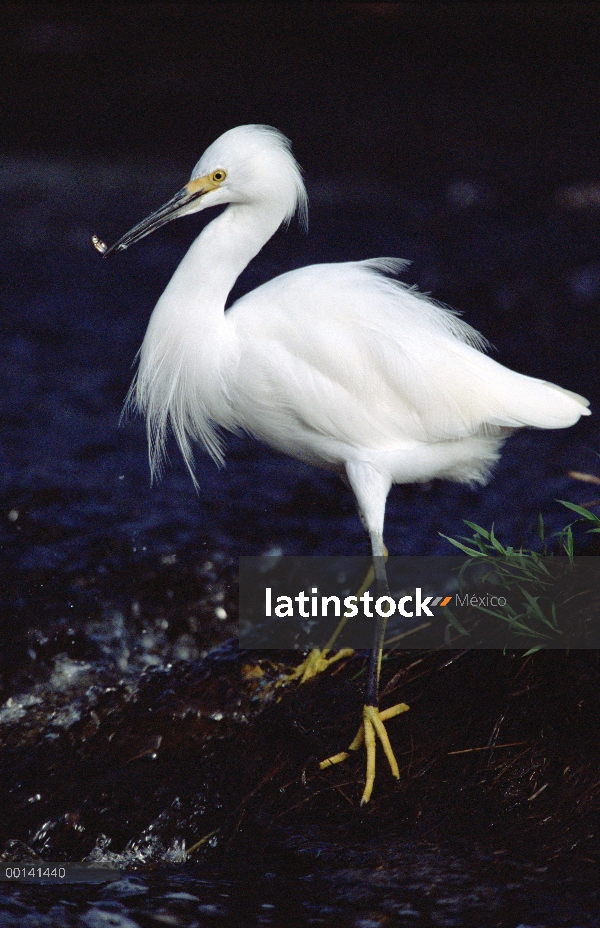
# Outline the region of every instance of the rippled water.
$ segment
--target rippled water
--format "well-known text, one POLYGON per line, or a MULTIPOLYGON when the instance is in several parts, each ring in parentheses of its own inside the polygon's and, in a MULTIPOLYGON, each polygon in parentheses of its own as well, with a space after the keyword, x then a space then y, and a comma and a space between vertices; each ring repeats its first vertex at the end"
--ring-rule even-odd
POLYGON ((1 925, 29 928, 80 925, 92 928, 140 928, 147 926, 171 925, 189 928, 221 924, 245 926, 298 924, 371 928, 392 924, 402 926, 453 926, 506 925, 524 928, 551 926, 596 926, 600 920, 597 891, 583 888, 582 881, 568 877, 551 882, 544 878, 545 868, 501 864, 501 859, 486 857, 479 851, 467 854, 445 844, 405 842, 390 856, 388 843, 345 849, 341 854, 325 843, 296 838, 277 858, 263 861, 259 870, 250 859, 243 874, 224 876, 222 872, 186 865, 156 868, 151 872, 130 873, 121 880, 98 888, 11 887, 0 892, 1 925))

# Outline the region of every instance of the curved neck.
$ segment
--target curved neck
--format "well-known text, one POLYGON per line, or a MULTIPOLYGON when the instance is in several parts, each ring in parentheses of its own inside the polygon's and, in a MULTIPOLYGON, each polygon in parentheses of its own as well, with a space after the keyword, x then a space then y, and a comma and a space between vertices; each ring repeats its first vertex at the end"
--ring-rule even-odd
POLYGON ((222 313, 228 296, 236 280, 247 265, 276 231, 283 219, 280 210, 270 205, 232 204, 208 225, 193 243, 181 262, 162 298, 174 297, 180 311, 192 306, 204 314, 211 308, 222 313))
POLYGON ((160 471, 167 427, 170 420, 188 467, 192 469, 190 439, 200 439, 215 459, 222 463, 222 451, 214 423, 228 427, 234 420, 223 396, 220 367, 229 342, 224 336, 226 298, 240 273, 278 228, 285 215, 272 204, 235 204, 211 222, 191 246, 155 307, 141 348, 139 369, 130 394, 139 409, 146 413, 152 473, 160 471))

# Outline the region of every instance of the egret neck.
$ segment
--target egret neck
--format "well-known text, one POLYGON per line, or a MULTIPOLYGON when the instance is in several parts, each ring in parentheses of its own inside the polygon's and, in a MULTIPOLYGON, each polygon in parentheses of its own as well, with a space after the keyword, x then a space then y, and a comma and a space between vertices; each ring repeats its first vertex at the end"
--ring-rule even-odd
POLYGON ((154 309, 140 353, 140 364, 129 398, 147 418, 151 474, 158 475, 161 471, 165 436, 170 422, 193 479, 192 440, 200 440, 218 464, 224 462, 221 439, 215 427, 235 428, 237 423, 223 388, 223 363, 239 350, 224 314, 226 300, 238 276, 276 231, 285 218, 285 208, 275 201, 264 201, 232 204, 203 230, 187 252, 154 309))

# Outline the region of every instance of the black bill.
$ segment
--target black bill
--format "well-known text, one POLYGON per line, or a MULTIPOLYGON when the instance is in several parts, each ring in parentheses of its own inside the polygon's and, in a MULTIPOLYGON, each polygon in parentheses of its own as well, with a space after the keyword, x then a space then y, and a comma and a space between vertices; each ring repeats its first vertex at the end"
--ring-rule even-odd
MULTIPOLYGON (((116 252, 125 250, 131 245, 167 223, 182 214, 183 209, 191 202, 202 196, 203 191, 197 191, 192 193, 185 187, 161 207, 139 223, 126 233, 116 242, 101 253, 106 257, 116 252)), ((94 243, 97 250, 102 250, 94 243)))

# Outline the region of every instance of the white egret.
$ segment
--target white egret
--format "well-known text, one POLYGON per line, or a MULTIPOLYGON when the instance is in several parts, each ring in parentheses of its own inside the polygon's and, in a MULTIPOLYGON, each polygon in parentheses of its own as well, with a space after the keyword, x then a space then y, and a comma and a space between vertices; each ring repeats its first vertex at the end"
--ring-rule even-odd
MULTIPOLYGON (((121 251, 174 218, 215 206, 230 205, 197 236, 154 309, 141 350, 138 370, 129 398, 146 416, 151 472, 161 473, 167 429, 171 426, 194 482, 192 444, 199 441, 218 464, 224 464, 223 431, 244 432, 297 459, 335 472, 351 487, 371 543, 378 594, 386 593, 383 534, 385 502, 391 485, 442 478, 465 483, 486 483, 506 436, 519 427, 564 428, 589 413, 587 400, 575 393, 507 369, 484 354, 485 340, 451 311, 387 275, 402 269, 406 262, 392 258, 309 266, 281 275, 242 297, 225 313, 226 299, 240 273, 282 224, 287 224, 296 212, 306 222, 307 198, 300 170, 285 136, 269 126, 245 125, 226 132, 206 150, 182 190, 108 249, 96 238, 93 245, 104 254, 121 251)), ((408 707, 403 704, 379 713, 378 682, 384 623, 381 618, 369 666, 363 723, 352 749, 364 739, 367 750, 367 778, 362 802, 369 801, 375 773, 375 736, 380 737, 395 777, 399 770, 382 722, 408 707)))

